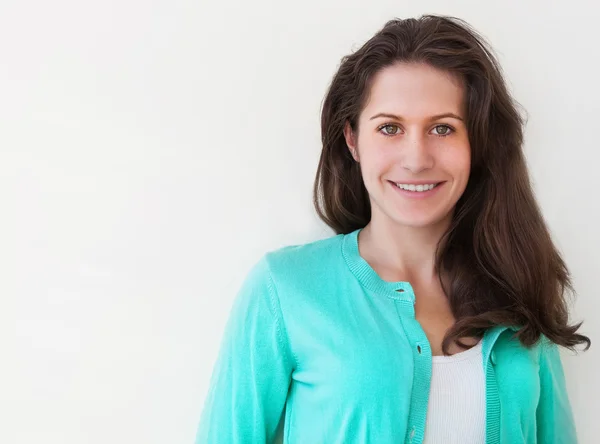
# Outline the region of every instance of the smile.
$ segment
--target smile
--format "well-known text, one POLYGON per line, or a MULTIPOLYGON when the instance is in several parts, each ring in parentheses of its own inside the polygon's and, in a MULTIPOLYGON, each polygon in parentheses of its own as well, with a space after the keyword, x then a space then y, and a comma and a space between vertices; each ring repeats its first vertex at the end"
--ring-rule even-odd
POLYGON ((395 183, 393 182, 394 185, 400 189, 412 192, 426 192, 431 190, 440 184, 440 182, 427 184, 417 184, 419 185, 411 184, 395 183))
POLYGON ((429 183, 421 183, 417 184, 413 183, 407 183, 388 181, 394 190, 404 198, 411 200, 428 200, 440 193, 440 190, 444 188, 446 181, 437 182, 433 181, 429 183))

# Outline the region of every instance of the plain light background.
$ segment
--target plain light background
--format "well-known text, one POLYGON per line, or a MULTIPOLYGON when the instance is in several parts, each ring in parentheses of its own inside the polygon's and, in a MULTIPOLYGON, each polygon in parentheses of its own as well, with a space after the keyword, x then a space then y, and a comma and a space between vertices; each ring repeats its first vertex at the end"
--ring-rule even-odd
MULTIPOLYGON (((319 113, 325 90, 342 56, 356 49, 390 18, 436 13, 463 17, 491 41, 503 66, 513 94, 527 111, 526 151, 539 200, 557 242, 570 266, 579 296, 573 310, 573 320, 585 320, 583 332, 599 342, 600 202, 598 191, 600 93, 597 19, 600 7, 593 1, 530 1, 526 2, 341 0, 279 1, 77 0, 31 1, 2 0, 0 7, 0 205, 0 442, 9 444, 192 443, 225 322, 234 296, 251 265, 267 250, 326 237, 333 234, 318 221, 311 206, 311 190, 320 150, 319 113)), ((598 364, 600 342, 578 357, 565 352, 564 363, 581 443, 596 443, 600 434, 598 364)))

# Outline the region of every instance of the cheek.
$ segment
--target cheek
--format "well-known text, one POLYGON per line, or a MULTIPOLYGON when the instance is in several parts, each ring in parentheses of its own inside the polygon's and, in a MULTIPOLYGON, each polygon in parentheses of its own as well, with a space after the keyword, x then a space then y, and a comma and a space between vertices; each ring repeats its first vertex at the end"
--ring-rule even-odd
POLYGON ((385 140, 379 140, 375 137, 367 138, 365 137, 359 144, 360 159, 362 166, 373 174, 384 172, 387 169, 391 168, 397 161, 397 146, 394 146, 393 143, 388 142, 387 145, 385 140))
POLYGON ((471 160, 470 149, 467 147, 454 148, 447 151, 441 160, 443 167, 457 178, 465 176, 468 177, 470 172, 471 160))
POLYGON ((391 159, 382 152, 378 152, 375 156, 373 152, 361 159, 361 167, 363 180, 367 188, 372 187, 378 187, 383 176, 387 176, 394 165, 391 159))
POLYGON ((382 174, 386 169, 390 167, 391 160, 387 150, 383 147, 375 144, 373 140, 363 140, 360 146, 359 152, 360 154, 360 163, 363 176, 366 180, 371 180, 382 174))

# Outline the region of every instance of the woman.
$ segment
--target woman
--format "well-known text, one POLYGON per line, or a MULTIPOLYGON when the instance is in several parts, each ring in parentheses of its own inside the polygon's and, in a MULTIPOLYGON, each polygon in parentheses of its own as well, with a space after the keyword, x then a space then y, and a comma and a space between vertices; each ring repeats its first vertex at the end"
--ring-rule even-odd
POLYGON ((576 443, 576 435, 558 347, 573 349, 578 344, 590 345, 590 340, 577 332, 581 324, 569 325, 566 294, 571 287, 568 270, 554 245, 533 194, 522 150, 523 122, 503 80, 500 67, 484 40, 461 19, 429 15, 417 19, 391 20, 359 50, 344 58, 329 88, 322 110, 322 152, 315 183, 315 205, 319 215, 338 235, 305 245, 291 246, 267 253, 251 271, 234 304, 211 382, 197 438, 198 443, 271 443, 278 435, 286 443, 447 443, 576 443))

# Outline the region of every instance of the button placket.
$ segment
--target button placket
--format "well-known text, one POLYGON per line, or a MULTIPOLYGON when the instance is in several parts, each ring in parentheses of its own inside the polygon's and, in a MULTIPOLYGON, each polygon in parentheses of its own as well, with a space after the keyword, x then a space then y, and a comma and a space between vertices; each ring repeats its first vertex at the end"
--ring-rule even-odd
POLYGON ((410 284, 406 284, 404 291, 400 291, 396 288, 393 295, 388 295, 395 300, 397 312, 403 328, 406 338, 412 349, 412 354, 414 369, 412 385, 412 394, 410 404, 410 411, 407 423, 407 433, 405 437, 405 443, 413 443, 422 442, 425 424, 425 414, 427 407, 430 387, 431 371, 431 348, 426 335, 420 324, 415 317, 415 311, 414 307, 415 297, 410 284))

